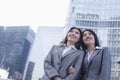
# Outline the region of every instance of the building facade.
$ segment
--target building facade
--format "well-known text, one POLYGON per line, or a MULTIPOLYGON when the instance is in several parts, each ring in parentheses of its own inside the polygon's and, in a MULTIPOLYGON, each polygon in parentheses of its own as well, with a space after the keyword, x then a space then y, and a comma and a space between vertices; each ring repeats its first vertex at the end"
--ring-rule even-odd
POLYGON ((22 79, 24 72, 25 67, 26 65, 27 59, 29 55, 29 52, 30 50, 35 37, 35 34, 33 30, 28 26, 12 26, 8 27, 4 27, 1 32, 0 34, 1 38, 0 39, 2 42, 0 44, 0 68, 7 70, 9 73, 8 78, 13 78, 17 80, 21 79, 20 78, 22 79))
POLYGON ((28 66, 26 70, 26 74, 24 76, 24 80, 39 80, 39 78, 41 78, 43 76, 44 72, 43 64, 44 60, 50 49, 53 45, 57 45, 63 40, 64 36, 64 27, 50 26, 42 26, 44 27, 39 27, 37 32, 36 35, 34 43, 31 51, 30 52, 31 55, 30 55, 28 63, 28 66), (30 68, 29 65, 32 65, 30 68))
POLYGON ((102 46, 108 46, 110 49, 111 53, 112 67, 111 80, 120 80, 120 76, 119 78, 120 72, 120 65, 116 62, 120 61, 120 30, 120 4, 120 0, 71 0, 68 15, 67 17, 66 28, 68 28, 72 26, 77 26, 81 28, 81 29, 90 28, 94 30, 98 35, 100 39, 101 45, 102 46))

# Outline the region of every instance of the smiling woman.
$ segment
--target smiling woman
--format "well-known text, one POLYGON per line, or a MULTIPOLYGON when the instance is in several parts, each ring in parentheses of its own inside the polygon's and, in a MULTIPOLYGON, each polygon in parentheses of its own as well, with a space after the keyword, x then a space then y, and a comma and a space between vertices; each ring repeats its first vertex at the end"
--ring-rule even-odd
POLYGON ((80 50, 81 43, 80 45, 81 30, 80 29, 76 27, 72 27, 68 32, 66 35, 65 39, 64 39, 60 45, 54 45, 49 52, 44 61, 44 70, 45 74, 44 75, 40 80, 77 80, 75 79, 79 76, 78 72, 79 74, 81 63, 82 63, 83 56, 83 52, 84 51, 80 50), (75 73, 71 74, 68 74, 67 70, 71 67, 75 67, 77 69, 75 73), (78 60, 81 61, 81 62, 77 63, 78 60), (75 66, 78 65, 80 66, 75 66))
POLYGON ((110 52, 109 48, 105 47, 101 48, 103 47, 100 47, 99 42, 97 35, 93 30, 89 29, 85 29, 82 33, 82 39, 83 47, 85 54, 85 56, 83 60, 83 64, 81 73, 80 80, 110 80, 111 66, 111 59, 110 52))

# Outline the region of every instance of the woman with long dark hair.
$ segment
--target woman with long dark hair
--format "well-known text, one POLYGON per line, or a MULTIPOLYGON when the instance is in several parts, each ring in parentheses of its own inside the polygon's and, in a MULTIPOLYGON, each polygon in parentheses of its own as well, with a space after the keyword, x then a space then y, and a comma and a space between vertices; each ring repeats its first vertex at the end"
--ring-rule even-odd
POLYGON ((41 80, 72 80, 76 79, 79 75, 78 72, 79 74, 80 70, 77 66, 77 65, 81 65, 84 53, 81 49, 80 51, 81 41, 80 42, 81 34, 82 33, 80 29, 76 27, 72 27, 68 32, 64 40, 62 41, 60 45, 54 45, 51 49, 49 53, 46 57, 44 61, 44 69, 45 73, 43 77, 42 76, 41 80), (75 67, 76 69, 75 73, 71 74, 68 74, 68 69, 71 67, 75 67), (77 62, 79 58, 79 62, 81 59, 81 62, 77 63, 77 62))
POLYGON ((85 57, 84 57, 82 69, 80 75, 81 75, 79 80, 110 80, 111 64, 111 58, 109 49, 106 47, 100 47, 99 41, 97 36, 95 32, 93 30, 89 29, 85 29, 82 33, 81 42, 82 40, 83 49, 85 52, 85 57))

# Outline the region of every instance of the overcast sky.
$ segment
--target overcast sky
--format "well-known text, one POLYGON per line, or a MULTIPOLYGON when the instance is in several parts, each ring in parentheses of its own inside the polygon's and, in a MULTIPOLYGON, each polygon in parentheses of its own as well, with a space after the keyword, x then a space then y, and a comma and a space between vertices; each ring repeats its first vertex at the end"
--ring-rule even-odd
POLYGON ((68 13, 69 1, 70 0, 0 0, 0 25, 3 26, 23 26, 27 25, 31 26, 36 32, 37 27, 40 26, 64 26, 65 24, 66 18, 68 13))

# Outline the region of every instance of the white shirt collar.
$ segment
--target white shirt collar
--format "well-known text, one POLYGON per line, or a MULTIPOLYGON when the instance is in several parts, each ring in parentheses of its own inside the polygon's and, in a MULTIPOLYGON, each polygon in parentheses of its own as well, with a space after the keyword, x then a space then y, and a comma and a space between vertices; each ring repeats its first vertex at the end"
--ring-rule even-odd
POLYGON ((76 45, 71 45, 68 47, 66 47, 66 44, 64 44, 65 48, 71 48, 69 49, 74 48, 72 49, 76 50, 78 49, 74 46, 76 45))
MULTIPOLYGON (((102 47, 96 46, 93 50, 93 51, 97 49, 104 49, 102 47)), ((87 50, 86 50, 87 52, 89 51, 87 50)))
POLYGON ((66 47, 64 44, 65 48, 63 51, 62 56, 65 54, 66 54, 66 52, 70 51, 72 49, 77 50, 74 45, 70 45, 69 47, 66 47))
MULTIPOLYGON (((97 49, 102 49, 102 47, 96 46, 92 51, 91 53, 92 53, 97 49)), ((88 62, 90 58, 92 54, 91 54, 87 51, 89 50, 86 50, 88 55, 88 62)))
POLYGON ((95 49, 104 49, 102 47, 96 46, 95 49))

